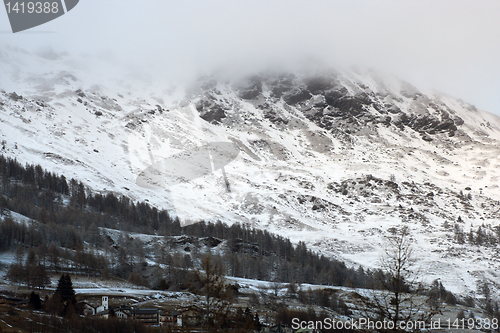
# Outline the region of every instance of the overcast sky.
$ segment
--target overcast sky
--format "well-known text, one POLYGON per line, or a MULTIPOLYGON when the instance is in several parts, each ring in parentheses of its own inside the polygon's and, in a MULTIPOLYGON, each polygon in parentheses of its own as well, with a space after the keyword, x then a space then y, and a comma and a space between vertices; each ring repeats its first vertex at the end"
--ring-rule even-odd
POLYGON ((420 88, 434 88, 460 98, 488 111, 500 114, 500 0, 435 0, 395 1, 317 0, 302 1, 290 0, 210 0, 206 1, 128 0, 81 0, 77 6, 63 17, 23 33, 11 34, 6 12, 0 9, 0 41, 33 50, 49 45, 57 51, 67 51, 71 54, 87 52, 131 68, 147 71, 158 77, 190 77, 200 72, 207 73, 217 68, 229 67, 253 71, 272 64, 293 64, 300 61, 319 61, 335 66, 358 65, 397 75, 420 88))

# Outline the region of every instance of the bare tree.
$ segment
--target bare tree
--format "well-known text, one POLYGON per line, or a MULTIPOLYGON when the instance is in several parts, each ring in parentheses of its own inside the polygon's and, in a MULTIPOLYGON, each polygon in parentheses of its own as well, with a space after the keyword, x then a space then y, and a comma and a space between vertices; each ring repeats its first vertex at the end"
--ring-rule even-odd
POLYGON ((209 254, 207 254, 201 257, 200 270, 195 270, 195 280, 198 287, 198 291, 201 295, 201 300, 203 304, 203 309, 205 317, 204 323, 207 331, 214 332, 222 332, 225 325, 225 321, 229 318, 230 305, 233 298, 231 287, 226 281, 223 265, 221 261, 209 254))
POLYGON ((423 285, 420 281, 420 273, 416 265, 416 260, 413 254, 413 240, 407 227, 393 230, 393 234, 387 238, 387 243, 384 249, 384 253, 380 260, 382 270, 385 274, 380 274, 377 282, 379 290, 374 289, 372 295, 364 299, 363 312, 369 320, 387 323, 380 329, 374 326, 373 331, 386 332, 417 332, 425 328, 435 314, 440 313, 440 304, 436 302, 431 302, 430 298, 423 295, 423 285))
POLYGON ((275 298, 276 296, 276 299, 279 295, 279 293, 281 290, 285 285, 282 283, 276 280, 274 280, 270 285, 269 287, 272 291, 275 298))

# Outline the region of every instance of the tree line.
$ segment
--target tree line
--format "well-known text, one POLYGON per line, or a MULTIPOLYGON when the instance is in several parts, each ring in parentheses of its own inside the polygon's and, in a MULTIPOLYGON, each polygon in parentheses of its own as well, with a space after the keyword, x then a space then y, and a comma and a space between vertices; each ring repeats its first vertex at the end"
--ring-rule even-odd
MULTIPOLYGON (((15 160, 0 156, 0 210, 16 212, 33 219, 31 223, 19 223, 7 216, 0 220, 0 251, 16 249, 16 260, 9 269, 8 278, 33 288, 42 288, 47 284, 46 271, 70 271, 104 276, 110 273, 126 278, 135 283, 149 285, 160 289, 193 290, 193 287, 206 296, 208 309, 217 303, 210 303, 216 282, 207 282, 206 254, 196 249, 179 251, 173 247, 159 249, 153 256, 158 263, 166 264, 168 268, 154 267, 160 279, 151 282, 144 273, 149 265, 145 259, 144 243, 138 238, 132 238, 125 232, 136 232, 164 236, 167 244, 184 239, 194 244, 207 243, 209 248, 223 244, 226 250, 210 256, 220 264, 217 276, 226 275, 272 281, 277 284, 288 283, 289 294, 305 305, 319 305, 343 315, 349 315, 350 311, 336 293, 327 290, 311 291, 297 290, 296 284, 306 283, 363 288, 384 291, 374 293, 371 298, 360 297, 366 304, 366 315, 375 318, 385 318, 393 322, 420 316, 423 312, 429 318, 438 311, 441 302, 456 303, 457 299, 437 281, 426 292, 420 283, 416 284, 412 274, 411 236, 406 229, 391 237, 381 269, 372 270, 348 267, 343 262, 328 258, 308 249, 304 241, 294 245, 289 239, 242 224, 227 225, 220 221, 212 222, 202 221, 182 228, 179 219, 172 218, 167 211, 157 209, 144 202, 135 202, 122 195, 95 193, 78 181, 51 173, 36 165, 22 165, 15 160), (124 231, 113 241, 104 228, 124 231), (425 302, 416 307, 414 300, 425 295, 425 302), (437 311, 422 311, 423 307, 437 311)), ((72 310, 60 292, 61 300, 46 300, 47 306, 60 313, 72 310)), ((490 238, 493 233, 484 233, 482 227, 468 238, 471 243, 490 238)), ((275 309, 282 321, 290 319, 290 310, 280 310, 279 306, 275 309)), ((323 314, 312 312, 299 314, 309 318, 320 318, 323 314)), ((499 313, 497 304, 489 300, 491 313, 499 313)), ((222 320, 210 325, 233 325, 222 320)), ((482 294, 488 297, 488 286, 485 282, 482 294)), ((459 227, 455 226, 455 235, 463 233, 459 227)), ((222 310, 227 308, 227 302, 223 302, 222 310)))
MULTIPOLYGON (((70 262, 90 274, 105 271, 127 278, 133 273, 134 263, 126 260, 134 256, 142 245, 117 244, 111 249, 98 228, 110 228, 130 232, 137 232, 168 237, 185 235, 193 237, 212 237, 227 241, 227 250, 223 258, 226 264, 227 273, 233 276, 285 282, 310 283, 333 285, 346 285, 354 287, 366 287, 374 284, 367 281, 376 281, 375 277, 383 272, 349 268, 343 262, 320 255, 308 249, 303 241, 294 246, 289 239, 241 224, 227 225, 221 222, 210 222, 202 221, 182 228, 178 218, 172 218, 166 210, 161 210, 144 202, 135 202, 125 196, 112 193, 101 194, 92 191, 81 182, 45 170, 40 165, 22 164, 16 160, 0 155, 0 209, 13 211, 38 221, 29 225, 17 223, 6 217, 0 223, 0 251, 20 246, 28 248, 42 248, 48 250, 38 252, 48 254, 48 267, 56 270, 69 267, 70 262), (94 249, 103 249, 117 258, 115 264, 110 257, 97 254, 85 244, 91 244, 94 249)), ((190 268, 184 267, 187 260, 183 260, 179 268, 190 268)))

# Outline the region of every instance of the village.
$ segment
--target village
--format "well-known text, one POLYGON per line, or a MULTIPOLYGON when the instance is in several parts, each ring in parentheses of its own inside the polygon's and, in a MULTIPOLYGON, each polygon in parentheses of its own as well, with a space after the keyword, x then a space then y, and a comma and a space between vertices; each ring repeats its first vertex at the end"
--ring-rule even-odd
MULTIPOLYGON (((148 327, 157 329, 161 332, 205 332, 204 327, 207 315, 211 316, 203 308, 194 304, 186 305, 171 303, 167 306, 162 301, 155 306, 148 302, 144 305, 135 306, 128 303, 124 296, 93 296, 78 302, 74 305, 75 315, 82 318, 127 320, 137 321, 148 327)), ((321 331, 305 329, 293 330, 290 325, 282 323, 266 323, 267 320, 274 321, 271 311, 259 311, 261 316, 268 315, 260 321, 258 312, 252 313, 249 307, 244 307, 244 304, 236 304, 231 310, 241 319, 242 331, 249 332, 287 333, 304 332, 316 333, 321 331), (245 331, 245 327, 252 328, 245 331)), ((22 313, 33 315, 33 307, 30 303, 30 298, 20 297, 13 297, 0 294, 0 332, 5 333, 11 332, 6 328, 1 329, 3 324, 10 328, 14 327, 9 320, 3 317, 8 313, 13 320, 15 314, 20 317, 29 318, 22 313)))

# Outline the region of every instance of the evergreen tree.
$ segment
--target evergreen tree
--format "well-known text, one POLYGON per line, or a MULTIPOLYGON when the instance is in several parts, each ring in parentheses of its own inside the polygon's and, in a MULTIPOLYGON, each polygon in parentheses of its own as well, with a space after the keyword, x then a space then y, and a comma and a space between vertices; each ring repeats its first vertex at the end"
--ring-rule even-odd
POLYGON ((42 307, 42 303, 39 295, 32 291, 30 295, 29 301, 29 305, 32 310, 40 310, 42 307))
POLYGON ((71 279, 69 275, 70 274, 62 274, 59 280, 58 285, 56 291, 60 296, 62 301, 64 302, 69 301, 72 303, 76 303, 76 301, 75 292, 73 288, 71 279))

